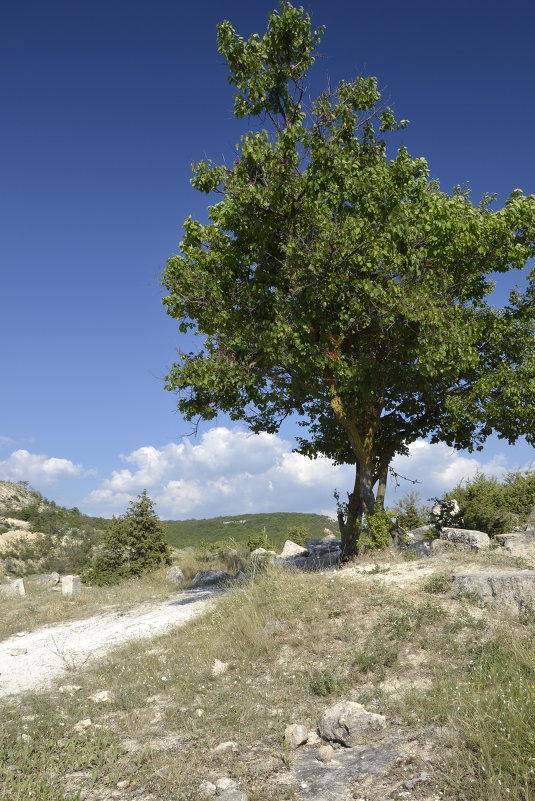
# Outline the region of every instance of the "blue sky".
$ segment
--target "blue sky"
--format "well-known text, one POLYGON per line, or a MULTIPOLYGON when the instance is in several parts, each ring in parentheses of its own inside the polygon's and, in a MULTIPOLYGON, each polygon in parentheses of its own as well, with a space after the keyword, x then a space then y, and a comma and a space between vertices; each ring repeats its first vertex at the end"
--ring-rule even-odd
MULTIPOLYGON (((189 213, 204 218, 206 200, 189 186, 191 160, 229 158, 245 124, 232 119, 232 95, 215 41, 217 22, 228 17, 243 36, 264 31, 273 2, 210 2, 121 1, 41 2, 5 0, 0 15, 0 291, 1 305, 0 478, 26 479, 51 498, 96 514, 121 513, 131 497, 146 486, 164 517, 199 517, 264 510, 319 511, 332 508, 332 488, 349 488, 350 474, 321 461, 309 463, 291 453, 295 425, 289 422, 278 437, 255 439, 222 416, 193 439, 162 384, 179 342, 178 326, 163 313, 159 275, 167 257, 177 252, 183 220, 189 213)), ((531 2, 385 2, 374 9, 370 4, 315 0, 307 5, 315 24, 328 26, 310 82, 311 95, 322 89, 328 75, 332 82, 362 74, 374 75, 399 116, 412 122, 400 139, 413 155, 423 155, 446 191, 459 182, 470 184, 475 201, 485 192, 497 192, 499 206, 514 187, 535 193, 533 134, 535 124, 533 34, 535 10, 531 2)), ((409 461, 399 461, 400 472, 420 480, 422 497, 434 495, 480 467, 492 473, 532 464, 535 450, 521 442, 512 448, 492 438, 483 452, 471 457, 417 442, 409 461)), ((511 277, 498 286, 497 301, 504 299, 511 277)))

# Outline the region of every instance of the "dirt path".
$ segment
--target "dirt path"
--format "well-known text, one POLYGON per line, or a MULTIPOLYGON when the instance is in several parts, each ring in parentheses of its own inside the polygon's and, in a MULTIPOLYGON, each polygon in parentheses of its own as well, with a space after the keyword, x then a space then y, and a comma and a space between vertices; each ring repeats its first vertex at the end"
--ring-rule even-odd
POLYGON ((213 591, 199 590, 180 593, 174 600, 158 603, 144 603, 124 612, 117 611, 63 624, 45 627, 28 633, 22 632, 0 642, 0 698, 46 687, 55 679, 73 668, 80 667, 101 657, 113 648, 134 639, 154 636, 173 626, 181 625, 205 611, 211 600, 217 594, 213 591))

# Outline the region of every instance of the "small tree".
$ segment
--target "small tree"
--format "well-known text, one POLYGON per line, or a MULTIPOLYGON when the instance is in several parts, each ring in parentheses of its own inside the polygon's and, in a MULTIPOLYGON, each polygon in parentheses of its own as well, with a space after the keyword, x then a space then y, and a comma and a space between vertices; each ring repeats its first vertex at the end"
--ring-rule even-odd
POLYGON ((299 440, 299 452, 314 457, 320 454, 355 467, 354 486, 339 508, 338 519, 345 555, 355 554, 363 525, 384 502, 390 462, 420 436, 458 448, 478 449, 493 430, 512 444, 520 435, 535 443, 535 274, 533 270, 525 292, 513 292, 507 305, 497 310, 487 301, 494 288, 491 275, 523 267, 535 253, 535 198, 515 189, 500 210, 492 210, 493 196, 486 195, 477 206, 460 186, 447 195, 431 177, 425 159, 411 157, 404 146, 392 158, 387 150, 386 136, 405 126, 381 100, 375 77, 359 78, 328 89, 309 105, 305 79, 324 29, 312 30, 309 15, 285 2, 270 16, 266 35, 241 39, 227 20, 218 26, 218 46, 229 65, 236 117, 258 119, 266 128, 243 135, 233 163, 218 165, 206 160, 194 165, 193 187, 215 197, 207 225, 188 217, 178 255, 170 259, 163 275, 167 313, 178 320, 181 333, 193 330, 205 336, 197 351, 181 352, 167 379, 166 389, 178 391, 178 408, 187 419, 213 419, 220 409, 256 431, 276 432, 287 415, 298 414, 305 433, 299 440))
POLYGON ((100 545, 100 551, 95 558, 92 568, 85 577, 90 583, 101 584, 115 583, 121 579, 136 576, 155 569, 161 565, 171 563, 170 553, 165 537, 165 530, 154 510, 154 504, 145 489, 135 500, 130 502, 128 510, 123 516, 113 518, 112 523, 103 535, 100 545))

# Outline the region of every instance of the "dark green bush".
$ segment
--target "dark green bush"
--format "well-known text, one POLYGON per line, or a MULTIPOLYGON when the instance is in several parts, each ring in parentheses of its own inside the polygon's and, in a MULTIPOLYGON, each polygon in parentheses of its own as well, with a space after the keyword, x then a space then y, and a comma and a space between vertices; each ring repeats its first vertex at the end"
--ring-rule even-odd
POLYGON ((122 579, 137 576, 155 569, 163 564, 171 564, 170 552, 165 537, 165 529, 154 511, 154 505, 145 490, 131 503, 126 513, 120 517, 114 517, 110 526, 104 533, 99 548, 99 552, 95 558, 92 567, 83 577, 86 582, 100 585, 116 583, 122 579))
POLYGON ((361 549, 376 550, 385 548, 389 546, 391 541, 392 520, 389 514, 384 510, 379 508, 375 510, 374 514, 366 518, 361 528, 360 545, 361 549))
POLYGON ((479 473, 473 478, 461 483, 445 495, 445 500, 454 498, 458 501, 464 525, 468 528, 484 531, 492 537, 509 531, 515 526, 525 522, 535 503, 535 473, 531 471, 521 472, 509 472, 501 482, 496 478, 479 473))
POLYGON ((287 539, 301 546, 305 546, 306 540, 310 538, 310 534, 306 527, 302 525, 296 525, 288 528, 287 533, 287 539))

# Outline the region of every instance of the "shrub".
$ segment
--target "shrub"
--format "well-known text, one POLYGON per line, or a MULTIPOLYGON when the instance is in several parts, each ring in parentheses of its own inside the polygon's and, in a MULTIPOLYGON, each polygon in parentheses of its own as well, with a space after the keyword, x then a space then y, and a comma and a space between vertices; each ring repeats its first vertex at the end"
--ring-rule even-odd
POLYGON ((451 575, 441 573, 432 576, 426 580, 423 586, 424 591, 429 593, 436 594, 445 593, 450 590, 452 581, 451 575))
POLYGON ((94 560, 92 568, 84 575, 84 580, 99 585, 115 583, 121 579, 140 575, 156 568, 163 564, 171 564, 170 552, 165 537, 165 529, 154 511, 154 505, 145 490, 130 505, 126 513, 119 518, 114 517, 111 525, 104 533, 100 546, 100 551, 94 560))
POLYGON ((391 537, 392 522, 389 514, 381 508, 375 510, 373 515, 366 517, 362 526, 360 540, 360 547, 363 549, 375 550, 385 548, 390 545, 391 537))
POLYGON ((252 552, 258 548, 264 548, 268 550, 273 550, 272 544, 264 531, 262 534, 251 535, 248 539, 246 544, 248 549, 252 552))
POLYGON ((310 538, 310 535, 306 527, 302 525, 296 525, 288 528, 286 538, 301 546, 305 546, 306 540, 310 538))
POLYGON ((429 509, 423 505, 418 492, 411 491, 400 499, 390 510, 391 515, 396 518, 400 528, 406 531, 422 526, 429 522, 429 509))
POLYGON ((339 684, 335 676, 328 670, 323 670, 325 671, 315 673, 310 685, 311 693, 324 697, 333 693, 339 689, 339 684))
POLYGON ((482 530, 492 537, 510 530, 513 526, 526 520, 535 503, 535 475, 534 471, 521 472, 517 471, 507 474, 502 483, 495 478, 479 473, 473 478, 461 483, 445 495, 445 500, 456 498, 459 504, 464 523, 467 528, 482 530))

